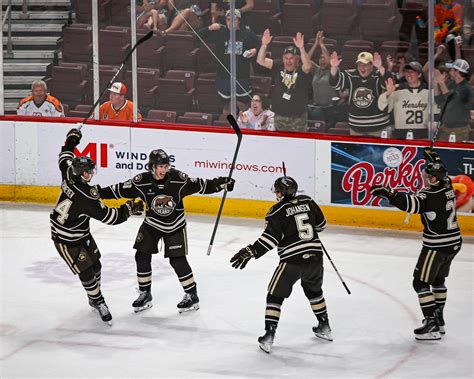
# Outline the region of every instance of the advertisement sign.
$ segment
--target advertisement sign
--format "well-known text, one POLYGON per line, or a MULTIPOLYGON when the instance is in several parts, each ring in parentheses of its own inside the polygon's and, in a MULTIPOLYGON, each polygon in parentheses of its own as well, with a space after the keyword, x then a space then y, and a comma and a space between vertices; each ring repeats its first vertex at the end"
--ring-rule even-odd
MULTIPOLYGON (((145 128, 130 128, 88 124, 83 129, 83 137, 80 144, 75 150, 75 155, 88 155, 97 163, 97 173, 93 182, 104 186, 127 180, 145 169, 149 153, 155 149, 163 149, 169 154, 172 166, 192 177, 209 178, 228 175, 234 154, 237 139, 234 133, 213 133, 145 128)), ((282 162, 284 161, 288 175, 295 176, 303 192, 314 197, 315 185, 314 175, 315 169, 315 141, 310 139, 269 138, 257 135, 244 135, 233 175, 237 182, 234 191, 228 195, 232 198, 273 201, 275 198, 271 191, 271 187, 276 178, 283 175, 282 162)), ((17 159, 22 184, 56 186, 60 183, 60 174, 57 165, 58 155, 64 142, 66 133, 73 125, 44 123, 33 124, 29 123, 28 128, 21 123, 17 146, 23 146, 22 141, 36 134, 37 142, 33 146, 25 145, 17 159)))
MULTIPOLYGON (((377 197, 372 197, 369 190, 372 185, 380 184, 404 192, 415 192, 422 187, 421 175, 424 163, 423 154, 423 149, 415 146, 361 144, 332 142, 331 147, 331 203, 338 204, 361 206, 390 206, 387 202, 377 197)), ((474 151, 470 150, 439 149, 437 150, 446 166, 453 183, 457 199, 457 207, 459 212, 473 213, 474 180, 474 151)))

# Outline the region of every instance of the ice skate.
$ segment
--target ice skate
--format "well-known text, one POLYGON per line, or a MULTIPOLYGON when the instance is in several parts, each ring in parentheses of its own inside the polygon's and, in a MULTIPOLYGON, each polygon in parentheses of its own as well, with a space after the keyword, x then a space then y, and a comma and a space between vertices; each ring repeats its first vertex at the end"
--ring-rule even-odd
POLYGON ((434 314, 433 316, 426 317, 423 321, 423 325, 415 330, 414 329, 415 339, 420 340, 441 340, 440 328, 437 324, 434 314))
POLYGON ((267 353, 270 353, 272 344, 273 344, 275 334, 276 330, 276 327, 270 326, 270 330, 266 330, 265 335, 262 336, 258 338, 259 345, 260 349, 267 353))
POLYGON ((436 319, 439 329, 441 335, 445 335, 445 323, 443 315, 443 311, 441 308, 437 308, 435 312, 435 315, 436 319))
POLYGON ((323 316, 318 319, 319 323, 318 326, 313 327, 312 329, 316 337, 329 341, 333 341, 332 335, 327 316, 323 316))
POLYGON ((135 313, 141 312, 147 309, 152 307, 152 298, 151 291, 140 291, 139 289, 139 295, 138 297, 132 304, 135 313))
POLYGON ((178 312, 181 313, 200 309, 199 304, 199 298, 196 293, 185 293, 185 294, 182 301, 181 302, 177 304, 178 312))
POLYGON ((112 326, 112 316, 104 300, 100 300, 96 302, 91 300, 89 300, 89 304, 94 310, 98 311, 99 314, 103 322, 107 323, 110 326, 112 326))

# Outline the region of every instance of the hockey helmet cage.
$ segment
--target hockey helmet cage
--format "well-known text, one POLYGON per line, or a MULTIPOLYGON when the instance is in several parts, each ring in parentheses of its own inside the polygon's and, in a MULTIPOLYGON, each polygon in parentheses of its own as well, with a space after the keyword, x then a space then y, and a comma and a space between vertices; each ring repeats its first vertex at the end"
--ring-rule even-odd
POLYGON ((434 177, 440 181, 444 180, 447 176, 447 170, 445 166, 440 162, 430 162, 424 167, 424 171, 431 177, 434 177))
POLYGON ((278 192, 282 194, 284 196, 294 197, 295 196, 298 189, 298 186, 296 181, 292 178, 287 176, 284 176, 277 179, 276 180, 272 188, 272 192, 278 192))
POLYGON ((72 161, 71 165, 72 173, 73 176, 82 177, 82 176, 86 171, 88 174, 92 174, 96 167, 95 163, 90 157, 86 156, 82 156, 80 157, 75 157, 72 161))
POLYGON ((152 151, 149 155, 149 160, 146 166, 146 169, 152 171, 156 165, 168 165, 170 164, 170 160, 168 155, 164 150, 160 149, 157 149, 152 151))

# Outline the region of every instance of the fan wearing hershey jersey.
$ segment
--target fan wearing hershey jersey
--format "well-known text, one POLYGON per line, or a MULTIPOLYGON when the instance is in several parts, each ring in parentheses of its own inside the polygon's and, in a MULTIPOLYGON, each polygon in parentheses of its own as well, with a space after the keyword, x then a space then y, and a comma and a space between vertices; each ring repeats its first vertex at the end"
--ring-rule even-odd
POLYGON ((258 240, 242 249, 231 258, 232 267, 243 269, 252 257, 259 258, 269 251, 276 247, 280 258, 279 263, 268 286, 267 301, 265 316, 265 335, 257 339, 261 349, 269 354, 279 320, 281 307, 284 300, 290 296, 294 284, 300 279, 303 290, 310 303, 313 312, 319 322, 318 326, 312 329, 317 337, 332 341, 331 330, 329 325, 325 301, 322 290, 323 276, 324 271, 322 249, 318 235, 326 226, 326 220, 321 210, 314 200, 304 195, 296 195, 298 186, 293 178, 286 176, 277 179, 273 186, 273 191, 277 197, 278 203, 271 207, 266 216, 266 228, 258 240))
POLYGON ((180 313, 191 310, 199 310, 199 299, 197 295, 197 289, 192 270, 186 258, 188 251, 186 224, 183 201, 184 197, 195 193, 204 194, 211 194, 226 189, 232 192, 235 181, 231 178, 221 177, 210 179, 191 178, 187 175, 170 167, 170 160, 165 151, 158 149, 152 151, 149 156, 149 161, 146 166, 148 171, 138 174, 134 178, 123 183, 100 189, 101 198, 129 198, 140 197, 147 205, 146 217, 138 232, 134 246, 139 290, 139 295, 132 305, 137 313, 152 306, 151 284, 152 280, 152 254, 158 253, 158 243, 163 240, 164 250, 164 255, 169 261, 176 273, 185 293, 184 298, 177 306, 180 313))
POLYGON ((417 292, 421 309, 425 318, 421 327, 414 330, 415 338, 419 340, 426 340, 441 339, 441 334, 445 333, 443 312, 447 296, 447 289, 445 285, 445 279, 449 274, 451 262, 460 250, 462 244, 462 240, 456 216, 456 196, 446 169, 438 154, 430 149, 425 149, 424 154, 427 163, 422 174, 424 189, 414 194, 399 192, 381 185, 375 185, 370 188, 372 195, 386 199, 393 205, 406 212, 420 214, 423 225, 423 246, 414 271, 413 289, 417 292))
POLYGON ((89 220, 93 218, 110 225, 117 225, 127 220, 131 215, 140 213, 144 208, 143 203, 130 200, 119 208, 108 208, 100 200, 98 188, 89 184, 95 172, 95 163, 88 156, 74 157, 74 147, 78 145, 82 137, 80 130, 72 129, 68 132, 65 144, 62 148, 58 161, 62 178, 61 191, 56 206, 51 212, 50 219, 52 238, 59 254, 67 264, 73 273, 78 275, 89 299, 89 305, 98 310, 103 321, 111 324, 112 317, 110 313, 100 290, 101 264, 100 259, 101 255, 95 242, 90 232, 89 220))

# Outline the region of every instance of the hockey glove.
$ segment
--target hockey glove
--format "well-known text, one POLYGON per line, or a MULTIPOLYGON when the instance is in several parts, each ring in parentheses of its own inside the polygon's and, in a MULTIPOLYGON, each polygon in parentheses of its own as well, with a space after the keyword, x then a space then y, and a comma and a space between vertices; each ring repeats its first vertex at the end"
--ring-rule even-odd
POLYGON ((144 204, 142 200, 138 199, 129 199, 125 204, 125 205, 128 209, 129 213, 129 216, 134 215, 140 215, 144 210, 144 204))
POLYGON ((245 268, 245 267, 250 259, 256 255, 256 251, 252 245, 249 245, 244 248, 243 248, 236 254, 232 257, 230 261, 235 269, 239 268, 241 269, 245 268))
POLYGON ((394 190, 387 187, 385 187, 381 185, 375 185, 370 188, 370 193, 374 196, 380 197, 384 199, 390 200, 391 199, 395 196, 395 192, 394 190))
POLYGON ((423 151, 423 155, 425 160, 428 162, 440 162, 441 160, 441 159, 438 154, 438 153, 432 150, 430 149, 432 148, 425 148, 423 151))
POLYGON ((228 192, 232 191, 234 187, 235 180, 233 178, 223 177, 218 177, 212 180, 215 186, 216 191, 218 192, 226 188, 228 192))
POLYGON ((67 134, 66 140, 66 144, 69 144, 74 146, 74 147, 78 145, 79 144, 82 137, 82 135, 81 131, 75 128, 72 128, 67 134))

